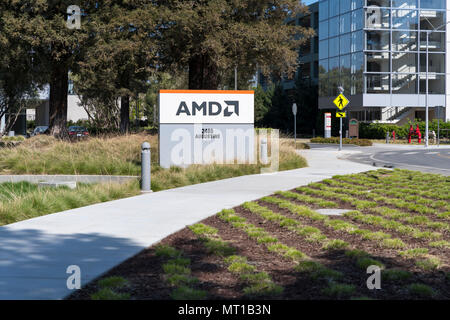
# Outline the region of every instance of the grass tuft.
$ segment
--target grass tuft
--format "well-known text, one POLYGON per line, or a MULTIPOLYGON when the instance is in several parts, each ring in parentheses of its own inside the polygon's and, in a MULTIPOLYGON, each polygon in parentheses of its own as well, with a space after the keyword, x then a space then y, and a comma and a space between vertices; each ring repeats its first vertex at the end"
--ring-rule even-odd
POLYGON ((98 284, 100 288, 108 288, 110 289, 121 288, 127 285, 127 280, 122 277, 117 276, 113 276, 111 277, 104 278, 100 280, 99 280, 98 284))
POLYGON ((431 298, 435 296, 436 294, 435 290, 431 287, 423 284, 417 283, 412 283, 408 288, 408 290, 410 294, 418 296, 422 298, 431 298))
POLYGON ((367 270, 368 267, 372 265, 375 265, 383 269, 385 268, 384 264, 372 258, 366 257, 362 257, 357 259, 356 263, 358 267, 364 270, 367 270))
POLYGON ((391 282, 398 281, 404 281, 409 279, 412 275, 410 272, 398 269, 387 269, 382 271, 381 276, 382 274, 382 279, 386 281, 393 281, 391 282))
POLYGON ((126 293, 118 293, 109 288, 104 288, 92 294, 91 295, 91 299, 94 300, 129 300, 130 298, 130 294, 126 293))
POLYGON ((352 295, 355 291, 355 287, 353 285, 343 284, 331 283, 328 287, 322 290, 322 293, 328 296, 337 298, 341 298, 352 295))
POLYGON ((155 248, 155 255, 159 257, 166 258, 175 258, 180 256, 181 254, 181 252, 174 248, 170 246, 166 245, 157 245, 155 248))
POLYGON ((217 229, 207 225, 200 223, 197 224, 189 226, 189 229, 195 234, 199 236, 209 236, 214 235, 218 233, 218 231, 217 229))
POLYGON ((177 300, 203 300, 206 298, 207 294, 204 290, 199 290, 182 285, 174 290, 171 294, 172 299, 177 300))

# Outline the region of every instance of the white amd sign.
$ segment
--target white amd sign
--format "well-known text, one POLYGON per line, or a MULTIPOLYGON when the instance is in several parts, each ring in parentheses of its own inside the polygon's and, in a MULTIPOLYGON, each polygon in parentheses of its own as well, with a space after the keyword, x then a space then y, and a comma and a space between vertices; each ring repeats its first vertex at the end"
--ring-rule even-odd
POLYGON ((254 91, 221 91, 199 90, 161 90, 159 96, 159 124, 160 165, 166 168, 173 166, 187 166, 192 164, 225 163, 255 163, 254 122, 254 91))

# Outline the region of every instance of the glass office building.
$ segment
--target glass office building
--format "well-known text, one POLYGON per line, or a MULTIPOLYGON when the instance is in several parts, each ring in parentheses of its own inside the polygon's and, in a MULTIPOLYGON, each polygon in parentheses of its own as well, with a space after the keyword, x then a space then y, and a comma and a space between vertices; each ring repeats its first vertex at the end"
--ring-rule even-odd
POLYGON ((429 34, 428 49, 428 86, 430 113, 431 118, 438 116, 444 119, 450 119, 450 109, 445 107, 449 91, 446 87, 446 76, 449 72, 449 62, 445 53, 450 41, 447 35, 449 17, 445 0, 319 0, 319 109, 333 109, 332 100, 338 93, 338 86, 342 86, 347 97, 351 101, 348 108, 350 116, 361 120, 372 121, 376 120, 398 122, 403 119, 421 117, 425 109, 427 47, 426 40, 427 31, 434 30, 429 34))

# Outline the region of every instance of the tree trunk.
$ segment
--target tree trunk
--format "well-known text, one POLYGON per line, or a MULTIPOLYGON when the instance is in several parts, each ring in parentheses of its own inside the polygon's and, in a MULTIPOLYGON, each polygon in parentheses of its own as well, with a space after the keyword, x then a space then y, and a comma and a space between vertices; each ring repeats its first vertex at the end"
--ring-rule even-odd
POLYGON ((130 116, 129 114, 130 110, 129 109, 130 97, 127 95, 121 97, 120 119, 120 132, 124 134, 129 132, 130 125, 129 120, 130 116))
POLYGON ((63 63, 54 63, 50 83, 49 119, 50 133, 54 136, 62 138, 67 136, 68 132, 66 127, 67 123, 67 107, 68 85, 68 67, 63 63))
POLYGON ((189 89, 194 90, 204 89, 209 90, 217 90, 220 82, 218 69, 216 65, 207 53, 200 55, 195 55, 190 58, 189 65, 189 89))

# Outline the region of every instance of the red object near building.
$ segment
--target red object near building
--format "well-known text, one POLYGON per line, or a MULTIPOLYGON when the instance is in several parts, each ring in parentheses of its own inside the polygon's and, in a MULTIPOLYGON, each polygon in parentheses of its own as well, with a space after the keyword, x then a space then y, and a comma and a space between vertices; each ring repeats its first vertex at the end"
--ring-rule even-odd
POLYGON ((414 130, 412 125, 410 125, 410 127, 408 137, 408 143, 411 143, 411 140, 413 136, 417 136, 419 145, 421 143, 422 137, 419 126, 417 125, 415 130, 414 130))
POLYGON ((394 143, 395 143, 395 140, 396 136, 395 129, 392 133, 392 135, 394 143))

